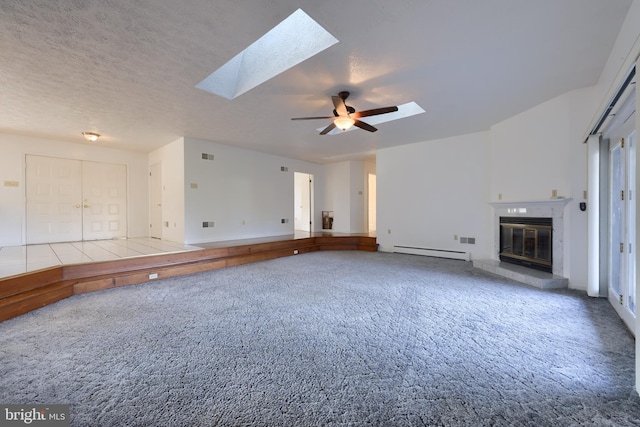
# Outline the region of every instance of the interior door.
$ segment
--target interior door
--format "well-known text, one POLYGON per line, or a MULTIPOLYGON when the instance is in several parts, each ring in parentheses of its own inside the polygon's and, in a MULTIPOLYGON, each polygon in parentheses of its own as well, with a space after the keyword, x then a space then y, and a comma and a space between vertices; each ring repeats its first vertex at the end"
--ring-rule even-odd
POLYGON ((27 244, 74 241, 82 240, 82 194, 81 175, 82 165, 81 161, 30 155, 26 155, 26 240, 27 244))
POLYGON ((84 161, 82 169, 83 205, 83 240, 90 240, 122 238, 127 236, 126 205, 127 200, 126 189, 126 165, 84 161))
POLYGON ((153 164, 150 169, 150 237, 161 239, 162 237, 162 193, 161 170, 161 164, 153 164))
POLYGON ((635 279, 636 272, 633 249, 635 245, 635 222, 636 218, 633 197, 635 193, 635 131, 626 138, 622 138, 612 142, 610 149, 609 179, 610 187, 609 220, 609 277, 608 299, 623 320, 635 335, 635 308, 636 304, 635 279))
POLYGON ((313 182, 312 175, 305 173, 294 172, 294 229, 296 230, 310 232, 312 231, 312 189, 313 182))

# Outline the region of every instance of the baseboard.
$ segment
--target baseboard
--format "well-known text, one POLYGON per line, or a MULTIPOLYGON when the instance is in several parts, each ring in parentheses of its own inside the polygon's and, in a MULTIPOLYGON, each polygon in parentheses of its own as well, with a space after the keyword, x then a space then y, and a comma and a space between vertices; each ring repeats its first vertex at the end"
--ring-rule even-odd
POLYGON ((471 257, 469 252, 441 249, 418 247, 412 246, 394 245, 393 253, 398 253, 418 255, 436 257, 469 261, 471 257))

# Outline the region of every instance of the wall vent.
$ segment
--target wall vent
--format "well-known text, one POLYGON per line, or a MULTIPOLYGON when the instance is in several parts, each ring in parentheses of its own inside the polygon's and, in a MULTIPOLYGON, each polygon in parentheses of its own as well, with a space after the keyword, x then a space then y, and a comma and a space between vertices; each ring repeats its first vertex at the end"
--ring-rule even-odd
POLYGON ((202 159, 205 160, 214 160, 214 154, 204 153, 202 153, 202 159))

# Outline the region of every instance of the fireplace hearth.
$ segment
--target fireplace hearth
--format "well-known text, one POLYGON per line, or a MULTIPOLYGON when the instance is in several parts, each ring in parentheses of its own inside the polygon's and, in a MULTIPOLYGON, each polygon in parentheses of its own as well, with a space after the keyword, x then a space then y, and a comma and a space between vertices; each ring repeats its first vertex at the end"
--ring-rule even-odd
POLYGON ((552 246, 553 219, 544 217, 499 217, 500 232, 499 241, 500 242, 499 257, 501 261, 528 267, 551 273, 553 269, 552 261, 553 259, 552 246))

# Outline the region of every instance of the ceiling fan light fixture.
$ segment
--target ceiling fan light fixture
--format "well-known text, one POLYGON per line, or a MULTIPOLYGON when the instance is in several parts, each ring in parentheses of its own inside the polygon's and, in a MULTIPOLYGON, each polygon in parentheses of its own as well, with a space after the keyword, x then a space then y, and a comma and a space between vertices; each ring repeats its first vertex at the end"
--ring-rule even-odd
POLYGON ((101 135, 97 133, 91 132, 82 132, 82 134, 86 140, 93 142, 97 141, 97 140, 101 135))
POLYGON ((354 125, 355 121, 355 120, 349 117, 342 116, 338 117, 337 117, 334 121, 335 126, 343 131, 344 131, 350 128, 354 125))

